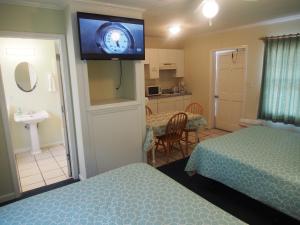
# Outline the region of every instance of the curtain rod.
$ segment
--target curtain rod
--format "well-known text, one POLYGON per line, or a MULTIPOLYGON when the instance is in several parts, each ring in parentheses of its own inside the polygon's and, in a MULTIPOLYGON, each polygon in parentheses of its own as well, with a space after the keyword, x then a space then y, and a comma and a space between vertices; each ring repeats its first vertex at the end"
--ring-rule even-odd
POLYGON ((263 41, 271 39, 281 39, 293 37, 300 37, 300 33, 296 33, 298 34, 292 34, 284 35, 276 36, 264 37, 260 38, 260 40, 264 40, 263 41))

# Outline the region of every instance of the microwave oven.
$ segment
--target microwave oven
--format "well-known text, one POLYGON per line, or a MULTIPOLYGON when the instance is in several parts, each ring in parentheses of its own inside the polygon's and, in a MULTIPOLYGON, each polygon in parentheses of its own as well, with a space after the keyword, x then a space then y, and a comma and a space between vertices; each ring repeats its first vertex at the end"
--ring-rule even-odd
POLYGON ((159 86, 147 86, 145 92, 146 90, 146 96, 152 96, 159 95, 161 94, 161 90, 159 86))

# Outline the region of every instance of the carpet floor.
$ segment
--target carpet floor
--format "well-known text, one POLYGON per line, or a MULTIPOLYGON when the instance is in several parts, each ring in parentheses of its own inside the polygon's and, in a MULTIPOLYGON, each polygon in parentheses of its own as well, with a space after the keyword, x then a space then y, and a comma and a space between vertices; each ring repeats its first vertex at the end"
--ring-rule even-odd
POLYGON ((179 160, 157 168, 159 170, 192 191, 213 204, 221 208, 225 211, 245 222, 249 224, 278 225, 291 225, 295 224, 299 225, 300 221, 296 220, 249 197, 226 186, 220 183, 204 177, 197 174, 197 175, 190 177, 184 171, 188 158, 179 160))
POLYGON ((12 200, 1 203, 0 202, 0 207, 4 206, 9 204, 23 199, 28 198, 32 196, 46 192, 62 187, 79 181, 72 178, 69 178, 69 179, 59 182, 45 186, 41 187, 21 193, 21 196, 12 200))

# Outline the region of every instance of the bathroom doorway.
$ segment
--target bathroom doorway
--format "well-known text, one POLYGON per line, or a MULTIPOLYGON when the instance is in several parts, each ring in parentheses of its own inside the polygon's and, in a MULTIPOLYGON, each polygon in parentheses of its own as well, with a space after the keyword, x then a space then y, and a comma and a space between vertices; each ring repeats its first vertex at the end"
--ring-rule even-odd
POLYGON ((5 102, 5 106, 3 111, 6 115, 2 115, 6 124, 6 136, 10 145, 9 154, 12 155, 12 167, 16 177, 19 193, 50 185, 67 179, 76 178, 78 176, 76 155, 73 129, 69 129, 73 126, 70 116, 70 101, 68 91, 66 70, 67 65, 62 56, 62 48, 60 40, 56 38, 40 38, 0 37, 0 54, 1 84, 2 94, 1 102, 5 102))

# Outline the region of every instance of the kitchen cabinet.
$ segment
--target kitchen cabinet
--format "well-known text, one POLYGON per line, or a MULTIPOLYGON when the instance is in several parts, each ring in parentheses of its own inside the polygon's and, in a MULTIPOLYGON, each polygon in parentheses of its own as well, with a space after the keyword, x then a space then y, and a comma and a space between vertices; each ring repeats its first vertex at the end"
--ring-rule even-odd
POLYGON ((158 113, 158 100, 156 99, 150 99, 148 102, 147 106, 150 107, 150 108, 153 114, 154 113, 158 113))
POLYGON ((188 105, 192 103, 192 96, 190 95, 185 95, 183 98, 183 105, 184 111, 186 109, 188 105))
POLYGON ((149 53, 150 49, 145 49, 145 57, 144 64, 149 64, 150 62, 150 51, 149 53))
POLYGON ((149 68, 149 79, 158 79, 159 77, 159 73, 160 69, 166 69, 164 68, 169 67, 177 71, 174 74, 175 77, 184 77, 184 51, 180 49, 145 49, 145 59, 144 64, 146 65, 150 65, 146 67, 149 68))
POLYGON ((158 50, 156 49, 147 49, 146 53, 148 54, 147 58, 149 62, 149 78, 152 79, 158 79, 159 77, 159 65, 158 54, 158 50))
POLYGON ((180 111, 184 110, 183 105, 183 96, 178 96, 176 97, 172 97, 162 98, 158 100, 158 112, 167 112, 176 111, 180 111))
POLYGON ((185 107, 184 109, 184 101, 183 103, 182 99, 178 100, 175 102, 175 110, 178 111, 184 111, 185 107))
POLYGON ((168 97, 162 98, 164 97, 158 98, 150 99, 148 103, 148 105, 151 109, 153 113, 171 112, 174 111, 184 111, 187 105, 189 105, 191 102, 191 95, 185 95, 183 96, 168 97))
POLYGON ((164 66, 166 64, 176 64, 177 60, 177 56, 176 52, 180 50, 168 49, 158 49, 158 55, 159 63, 160 67, 164 66))
POLYGON ((174 53, 176 56, 176 77, 184 77, 184 51, 182 50, 175 50, 174 53))
POLYGON ((164 112, 169 112, 176 111, 175 102, 169 101, 171 102, 166 102, 158 103, 158 111, 159 113, 164 112))

